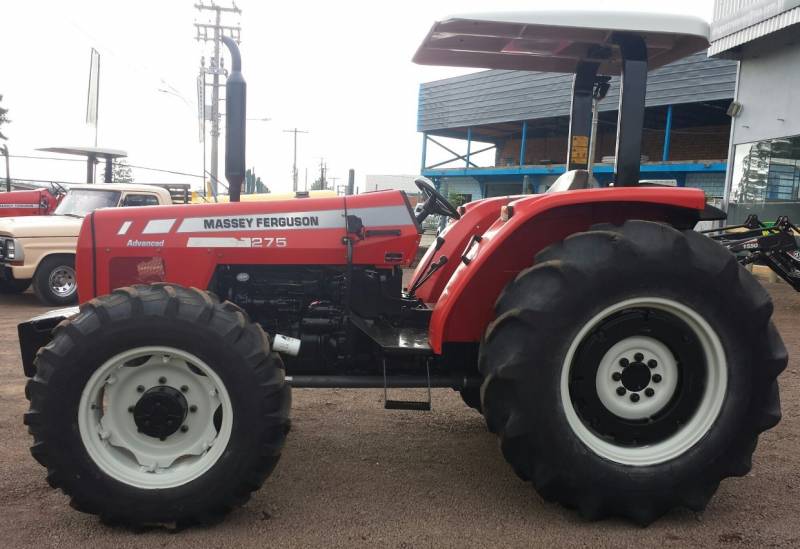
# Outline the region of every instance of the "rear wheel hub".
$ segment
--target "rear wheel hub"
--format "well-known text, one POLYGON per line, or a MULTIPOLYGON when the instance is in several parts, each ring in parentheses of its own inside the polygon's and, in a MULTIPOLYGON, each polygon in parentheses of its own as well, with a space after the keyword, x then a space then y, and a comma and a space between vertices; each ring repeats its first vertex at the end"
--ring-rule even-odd
POLYGON ((188 410, 187 401, 181 392, 170 386, 157 386, 146 391, 136 404, 133 411, 134 418, 138 431, 145 435, 163 440, 177 431, 185 421, 188 410))
POLYGON ((651 377, 649 368, 643 362, 634 362, 625 368, 621 376, 622 385, 629 391, 637 392, 647 387, 650 382, 651 377))

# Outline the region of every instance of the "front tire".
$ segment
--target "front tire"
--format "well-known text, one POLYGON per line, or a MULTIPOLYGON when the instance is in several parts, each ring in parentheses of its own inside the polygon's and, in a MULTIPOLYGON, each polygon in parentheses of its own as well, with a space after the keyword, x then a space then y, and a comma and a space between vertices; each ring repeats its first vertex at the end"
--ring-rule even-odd
POLYGON ((786 350, 770 319, 773 307, 766 291, 721 246, 693 231, 682 232, 653 222, 629 221, 621 227, 603 226, 573 236, 538 253, 534 264, 509 284, 496 304, 497 320, 487 329, 478 364, 485 379, 481 394, 488 427, 499 435, 504 455, 521 478, 531 481, 543 498, 574 508, 591 520, 616 514, 646 525, 677 505, 702 511, 723 478, 747 474, 759 434, 780 421, 780 407, 776 377, 787 366, 786 350))
POLYGON ((31 279, 25 279, 19 280, 17 279, 10 280, 0 280, 0 294, 10 295, 24 293, 31 285, 31 279))
POLYGON ((24 419, 35 440, 30 452, 48 471, 48 482, 70 496, 75 509, 100 516, 105 521, 132 525, 213 523, 249 499, 275 467, 288 430, 290 395, 279 355, 271 352, 265 333, 236 306, 198 290, 169 285, 127 287, 82 305, 80 313, 57 326, 52 342, 40 350, 35 361, 37 372, 25 388, 31 406, 24 419))
POLYGON ((52 255, 43 259, 37 268, 33 280, 33 289, 35 294, 41 302, 49 305, 62 307, 75 304, 78 300, 76 271, 75 270, 75 258, 71 255, 52 255))

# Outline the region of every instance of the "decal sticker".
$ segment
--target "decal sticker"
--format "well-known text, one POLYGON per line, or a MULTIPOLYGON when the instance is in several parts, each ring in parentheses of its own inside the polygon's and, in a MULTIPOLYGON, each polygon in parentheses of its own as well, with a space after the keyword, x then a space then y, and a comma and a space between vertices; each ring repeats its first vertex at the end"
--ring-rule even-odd
POLYGON ((117 234, 120 235, 125 235, 131 226, 132 225, 132 221, 124 221, 117 234))
POLYGON ((169 219, 153 220, 149 221, 142 232, 142 234, 162 234, 169 233, 172 227, 175 223, 176 219, 169 219))
POLYGON ((327 211, 305 212, 291 212, 268 215, 261 214, 257 215, 221 216, 187 218, 182 221, 177 229, 177 233, 220 232, 250 230, 279 229, 289 230, 304 229, 317 229, 344 228, 344 210, 329 210, 327 211))
POLYGON ((152 241, 132 240, 132 239, 127 241, 127 247, 147 248, 156 247, 163 247, 165 243, 165 240, 156 241, 152 241))
POLYGON ((187 247, 192 248, 268 248, 276 247, 281 248, 289 246, 287 237, 244 237, 240 238, 228 237, 190 237, 187 242, 187 247))
POLYGON ((0 203, 0 209, 37 209, 41 206, 38 204, 18 204, 0 203))

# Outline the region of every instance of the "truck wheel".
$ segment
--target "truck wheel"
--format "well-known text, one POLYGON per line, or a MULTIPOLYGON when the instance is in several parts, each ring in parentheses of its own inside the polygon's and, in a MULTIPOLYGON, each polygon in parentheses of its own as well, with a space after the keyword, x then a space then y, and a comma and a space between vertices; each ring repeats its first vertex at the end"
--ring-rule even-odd
POLYGON ((604 225, 570 237, 536 254, 534 266, 520 273, 506 288, 496 303, 496 320, 488 327, 478 361, 485 380, 481 390, 488 427, 500 436, 503 453, 519 476, 530 481, 544 498, 576 509, 586 518, 597 519, 614 514, 646 525, 677 505, 702 511, 723 478, 747 474, 759 434, 777 424, 781 417, 777 376, 787 366, 787 353, 771 320, 772 304, 768 294, 728 251, 702 235, 650 222, 628 221, 621 228, 604 225))
POLYGON ((25 279, 19 280, 15 279, 13 280, 0 280, 0 294, 19 294, 25 292, 31 285, 31 279, 25 279))
POLYGON ((68 255, 53 255, 43 259, 37 269, 33 279, 33 290, 39 300, 48 305, 59 306, 71 305, 77 303, 77 281, 74 262, 74 256, 68 255))
POLYGON ((260 488, 278 461, 288 428, 290 397, 280 356, 270 351, 268 339, 259 326, 250 322, 241 308, 198 290, 169 285, 127 287, 82 305, 79 313, 56 327, 53 341, 39 351, 36 360, 37 375, 27 382, 26 395, 31 404, 24 420, 34 438, 31 454, 48 470, 47 481, 70 496, 73 508, 99 516, 107 522, 133 525, 214 523, 260 488))

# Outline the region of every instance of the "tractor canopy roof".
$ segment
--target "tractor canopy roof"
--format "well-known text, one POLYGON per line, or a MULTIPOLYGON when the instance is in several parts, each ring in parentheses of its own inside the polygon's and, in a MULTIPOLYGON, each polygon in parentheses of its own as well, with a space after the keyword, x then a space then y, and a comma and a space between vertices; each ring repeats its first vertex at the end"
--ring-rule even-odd
POLYGON ((454 16, 435 22, 412 60, 418 64, 573 73, 581 61, 598 62, 597 74, 614 75, 621 73, 622 57, 616 43, 615 34, 635 35, 644 39, 647 47, 648 67, 653 69, 708 47, 709 25, 700 18, 690 16, 608 11, 527 11, 503 13, 486 13, 454 16))

